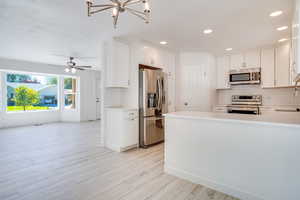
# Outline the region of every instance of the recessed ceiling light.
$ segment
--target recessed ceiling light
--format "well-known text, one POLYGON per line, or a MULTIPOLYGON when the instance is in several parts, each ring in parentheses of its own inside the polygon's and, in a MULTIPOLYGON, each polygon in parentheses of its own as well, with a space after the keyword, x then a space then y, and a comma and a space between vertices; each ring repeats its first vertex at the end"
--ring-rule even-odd
POLYGON ((169 43, 165 41, 161 41, 160 44, 165 45, 169 43))
POLYGON ((281 15, 282 13, 283 15, 283 12, 279 10, 279 11, 272 12, 270 15, 270 17, 276 17, 281 15))
POLYGON ((277 41, 280 42, 284 42, 289 40, 287 38, 283 38, 277 41))
POLYGON ((210 34, 214 31, 211 29, 207 29, 202 32, 205 34, 210 34))
POLYGON ((228 51, 232 51, 234 49, 232 48, 228 48, 224 50, 228 51))
POLYGON ((283 27, 278 27, 277 29, 278 31, 282 31, 288 29, 288 26, 281 26, 283 27))

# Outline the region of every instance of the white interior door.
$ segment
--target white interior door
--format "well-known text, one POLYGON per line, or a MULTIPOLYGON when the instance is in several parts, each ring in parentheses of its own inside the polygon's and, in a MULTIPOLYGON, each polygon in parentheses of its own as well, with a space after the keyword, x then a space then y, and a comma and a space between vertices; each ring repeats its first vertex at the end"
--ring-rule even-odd
POLYGON ((179 110, 200 110, 204 100, 201 95, 205 95, 203 89, 205 86, 203 79, 204 79, 203 74, 203 67, 201 66, 189 65, 181 68, 180 73, 180 81, 179 85, 180 87, 178 93, 179 91, 179 110))
POLYGON ((96 119, 99 120, 101 119, 101 80, 97 79, 99 80, 96 80, 96 88, 95 86, 96 90, 96 119))

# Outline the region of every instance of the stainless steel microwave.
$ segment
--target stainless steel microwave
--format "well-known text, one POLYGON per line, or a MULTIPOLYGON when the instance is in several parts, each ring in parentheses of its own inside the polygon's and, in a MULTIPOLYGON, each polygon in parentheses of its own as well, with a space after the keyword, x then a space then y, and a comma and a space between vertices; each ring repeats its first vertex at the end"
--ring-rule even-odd
POLYGON ((261 82, 261 69, 259 68, 255 68, 251 69, 233 70, 230 71, 229 80, 229 81, 231 85, 237 85, 254 84, 260 84, 261 82))

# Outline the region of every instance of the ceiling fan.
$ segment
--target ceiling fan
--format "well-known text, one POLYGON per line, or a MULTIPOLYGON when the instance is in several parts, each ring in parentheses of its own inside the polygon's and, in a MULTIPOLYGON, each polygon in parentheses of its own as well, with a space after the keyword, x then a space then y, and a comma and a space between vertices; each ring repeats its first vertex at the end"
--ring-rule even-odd
POLYGON ((76 62, 74 62, 75 57, 74 59, 74 57, 69 57, 69 61, 67 63, 67 67, 65 68, 65 72, 69 73, 70 72, 74 74, 75 74, 77 70, 83 70, 90 69, 93 67, 91 66, 77 66, 76 62))

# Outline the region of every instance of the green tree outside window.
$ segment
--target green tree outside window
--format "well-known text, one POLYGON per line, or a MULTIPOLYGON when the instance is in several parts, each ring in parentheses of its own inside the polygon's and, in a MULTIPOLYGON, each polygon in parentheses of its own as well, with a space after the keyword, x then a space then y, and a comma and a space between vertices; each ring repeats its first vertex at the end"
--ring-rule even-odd
POLYGON ((40 101, 39 94, 36 90, 29 88, 25 86, 19 86, 19 87, 15 89, 15 97, 13 100, 16 104, 18 106, 22 106, 24 111, 26 111, 26 106, 32 106, 38 104, 40 101))

